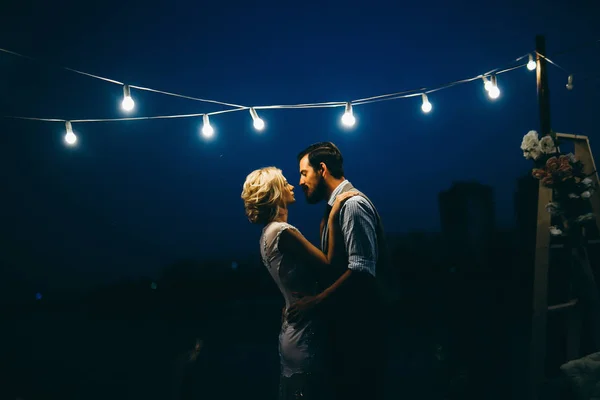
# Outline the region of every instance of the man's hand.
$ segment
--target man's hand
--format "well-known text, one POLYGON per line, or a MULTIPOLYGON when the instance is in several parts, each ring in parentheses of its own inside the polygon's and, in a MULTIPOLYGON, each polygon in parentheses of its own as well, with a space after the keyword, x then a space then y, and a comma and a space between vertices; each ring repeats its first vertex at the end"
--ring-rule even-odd
POLYGON ((319 297, 315 296, 305 296, 296 301, 294 304, 292 304, 288 310, 286 318, 289 323, 297 324, 302 323, 310 316, 314 309, 320 302, 319 297))

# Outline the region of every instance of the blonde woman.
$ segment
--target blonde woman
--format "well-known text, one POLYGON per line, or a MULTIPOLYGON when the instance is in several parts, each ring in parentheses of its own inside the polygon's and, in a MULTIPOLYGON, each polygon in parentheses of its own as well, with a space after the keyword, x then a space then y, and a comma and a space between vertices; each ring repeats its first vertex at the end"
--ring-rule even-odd
MULTIPOLYGON (((260 249, 262 260, 284 297, 286 310, 304 294, 317 296, 316 283, 321 275, 330 272, 332 261, 336 256, 336 242, 344 246, 343 240, 339 240, 339 227, 336 218, 344 201, 358 192, 347 192, 337 198, 329 215, 329 242, 327 255, 308 241, 296 228, 288 223, 288 206, 295 202, 293 186, 287 182, 281 171, 273 166, 253 171, 247 176, 241 196, 243 200, 247 217, 252 223, 264 225, 260 241, 260 249)), ((279 337, 279 349, 281 365, 281 376, 279 394, 280 400, 290 400, 301 398, 305 400, 331 399, 331 381, 326 374, 329 369, 327 352, 324 347, 327 339, 322 322, 314 315, 297 324, 288 323, 284 317, 279 337)))

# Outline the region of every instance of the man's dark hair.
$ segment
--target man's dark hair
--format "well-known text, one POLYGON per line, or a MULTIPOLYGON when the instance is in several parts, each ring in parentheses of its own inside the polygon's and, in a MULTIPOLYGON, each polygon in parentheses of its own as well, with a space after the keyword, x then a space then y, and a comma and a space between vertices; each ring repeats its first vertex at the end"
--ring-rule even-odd
POLYGON ((297 155, 298 163, 306 155, 308 154, 308 160, 310 165, 317 171, 321 169, 320 164, 321 162, 325 164, 333 177, 338 179, 344 176, 343 163, 343 158, 339 149, 332 142, 320 142, 311 145, 297 155))

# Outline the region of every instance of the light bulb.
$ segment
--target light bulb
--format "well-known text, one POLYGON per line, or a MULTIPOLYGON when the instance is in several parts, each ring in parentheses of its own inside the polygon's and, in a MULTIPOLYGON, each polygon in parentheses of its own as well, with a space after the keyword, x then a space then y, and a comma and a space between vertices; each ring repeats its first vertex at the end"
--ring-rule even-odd
POLYGON ((69 145, 73 145, 76 143, 77 139, 76 135, 72 132, 68 132, 65 136, 65 142, 69 145))
POLYGON ((537 64, 535 60, 534 61, 532 56, 530 53, 529 58, 529 60, 527 64, 527 66, 528 70, 532 71, 536 69, 537 65, 537 64))
POLYGON ((207 138, 211 138, 214 134, 214 130, 211 125, 204 125, 202 128, 202 134, 207 138))
POLYGON ((354 116, 350 113, 344 113, 342 117, 342 122, 345 126, 352 127, 355 123, 356 121, 354 116))
POLYGON ((254 108, 252 106, 250 109, 250 113, 252 117, 253 121, 253 125, 256 130, 260 131, 264 129, 265 125, 264 121, 259 117, 258 116, 254 108))
POLYGON ((493 85, 491 81, 484 78, 484 89, 489 92, 489 91, 492 87, 493 85))
POLYGON ((203 122, 202 133, 205 138, 211 138, 214 134, 214 130, 210 123, 208 115, 205 114, 203 117, 203 122))
POLYGON ((491 99, 497 99, 500 95, 500 91, 498 87, 497 86, 493 86, 489 89, 488 94, 491 99))
POLYGON ((130 111, 134 109, 135 103, 132 98, 130 93, 130 89, 128 85, 124 85, 123 89, 124 95, 123 100, 121 105, 123 110, 128 111, 130 111))
POLYGON ((353 114, 351 102, 346 104, 345 112, 341 118, 342 124, 348 127, 353 127, 356 121, 356 120, 353 114))
POLYGON ((133 100, 130 96, 126 97, 125 97, 122 102, 122 106, 123 110, 128 111, 132 111, 135 105, 135 104, 133 100))
POLYGON ((491 99, 497 99, 500 95, 500 91, 497 85, 497 80, 496 75, 492 75, 490 81, 489 81, 491 86, 490 87, 488 91, 488 94, 491 99))
POLYGON ((432 105, 428 100, 428 99, 427 95, 423 93, 422 96, 422 98, 423 102, 421 107, 423 112, 425 113, 429 113, 432 109, 432 105))
POLYGON ((572 90, 573 88, 573 75, 569 75, 568 78, 568 84, 567 82, 566 87, 568 90, 572 90))
POLYGON ((254 128, 259 131, 263 130, 265 126, 265 124, 263 120, 259 118, 258 118, 254 120, 253 123, 254 128))
POLYGON ((72 146, 76 144, 77 138, 72 129, 72 127, 71 122, 67 121, 66 120, 65 126, 66 124, 66 133, 64 137, 65 142, 69 145, 72 146))

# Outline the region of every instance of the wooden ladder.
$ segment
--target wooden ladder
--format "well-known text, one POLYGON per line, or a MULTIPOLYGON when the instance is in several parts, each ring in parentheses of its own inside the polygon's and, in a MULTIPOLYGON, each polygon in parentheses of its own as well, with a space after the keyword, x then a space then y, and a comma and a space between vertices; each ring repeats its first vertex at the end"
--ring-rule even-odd
MULTIPOLYGON (((600 299, 594 277, 593 271, 588 258, 587 246, 593 245, 600 246, 600 240, 586 240, 587 245, 582 253, 573 250, 570 259, 573 267, 578 269, 581 278, 584 285, 577 290, 570 286, 570 298, 567 302, 560 304, 548 305, 548 275, 551 253, 557 249, 565 248, 565 244, 552 244, 549 230, 551 225, 551 215, 546 209, 546 205, 553 200, 553 191, 540 183, 539 187, 534 275, 533 280, 533 309, 531 331, 530 360, 529 367, 530 371, 531 399, 536 400, 541 400, 540 391, 546 378, 547 324, 547 313, 562 311, 567 312, 566 356, 569 361, 580 357, 581 330, 582 322, 581 304, 584 303, 591 312, 595 330, 594 334, 596 350, 600 350, 600 303, 600 299)), ((574 153, 577 159, 583 163, 585 174, 592 174, 596 169, 587 136, 557 133, 556 138, 560 141, 569 141, 574 143, 574 153)), ((592 211, 596 217, 596 225, 600 233, 600 190, 598 172, 589 177, 595 182, 597 190, 593 193, 591 199, 592 211)))

